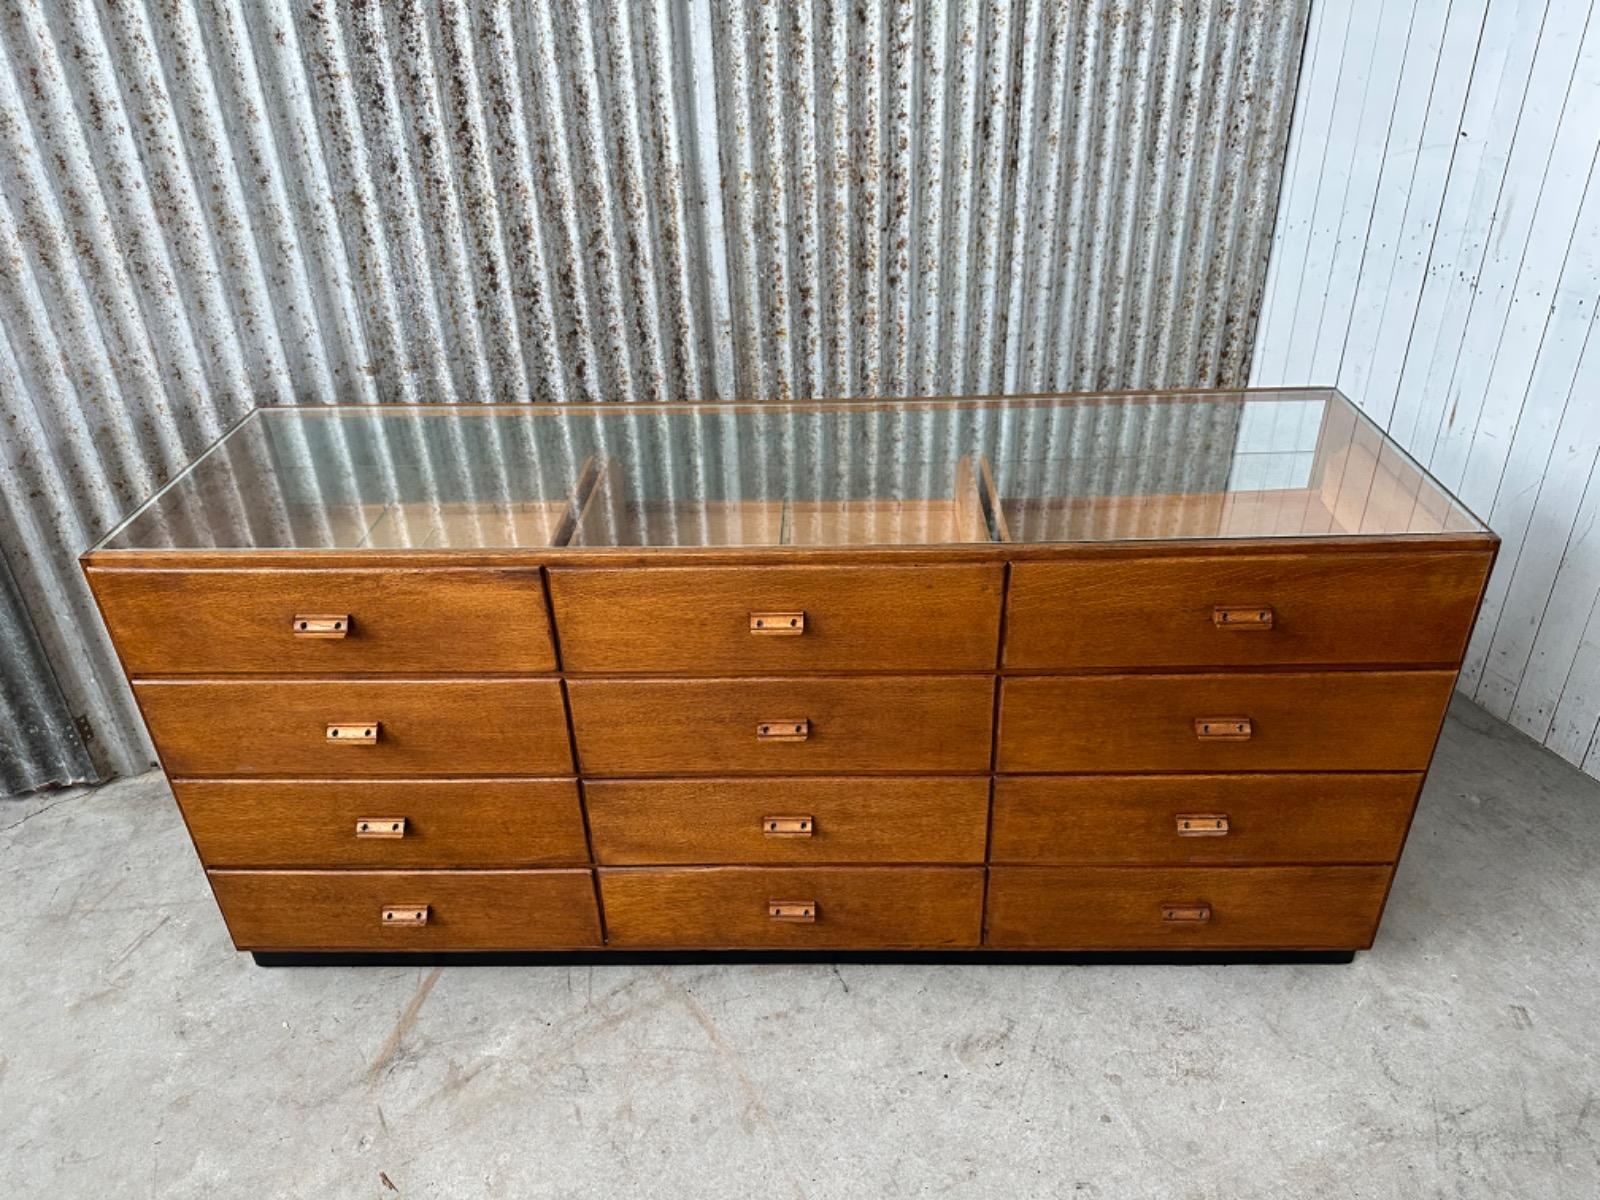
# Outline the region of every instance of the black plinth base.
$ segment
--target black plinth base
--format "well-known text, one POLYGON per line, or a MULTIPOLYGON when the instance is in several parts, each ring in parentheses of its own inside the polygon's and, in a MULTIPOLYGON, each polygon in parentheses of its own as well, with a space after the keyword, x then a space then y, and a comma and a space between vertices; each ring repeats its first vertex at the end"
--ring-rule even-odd
POLYGON ((1055 952, 982 950, 962 951, 767 951, 759 950, 685 951, 600 951, 291 952, 252 952, 255 964, 262 967, 439 966, 590 966, 808 963, 982 965, 1026 966, 1031 965, 1189 965, 1350 964, 1355 951, 1143 951, 1055 952))

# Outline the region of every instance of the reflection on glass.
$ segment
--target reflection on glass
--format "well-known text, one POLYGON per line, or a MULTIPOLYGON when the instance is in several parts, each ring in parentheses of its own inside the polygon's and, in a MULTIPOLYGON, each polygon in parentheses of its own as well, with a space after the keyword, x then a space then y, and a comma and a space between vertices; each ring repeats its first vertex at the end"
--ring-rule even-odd
POLYGON ((782 476, 738 500, 692 496, 677 499, 632 491, 620 463, 608 458, 583 508, 570 544, 574 546, 799 546, 941 544, 991 540, 972 455, 962 455, 949 470, 946 464, 916 464, 911 474, 921 480, 933 476, 939 481, 910 498, 863 495, 828 497, 816 489, 797 487, 792 477, 782 476))
POLYGON ((1029 450, 998 456, 996 467, 1001 509, 1009 539, 1020 542, 1407 534, 1480 531, 1483 527, 1337 392, 1237 393, 1231 401, 1157 397, 1032 411, 1033 436, 1029 450))
POLYGON ((108 536, 101 546, 118 549, 254 548, 347 549, 843 546, 1480 532, 1483 527, 1339 394, 1329 389, 967 400, 751 405, 286 408, 260 409, 108 536))

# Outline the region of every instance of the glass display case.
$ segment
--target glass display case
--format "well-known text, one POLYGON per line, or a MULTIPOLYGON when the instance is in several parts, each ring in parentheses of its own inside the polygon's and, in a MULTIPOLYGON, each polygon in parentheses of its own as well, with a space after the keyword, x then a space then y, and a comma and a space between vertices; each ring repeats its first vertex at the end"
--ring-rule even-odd
POLYGON ((263 408, 251 414, 102 541, 97 550, 208 549, 390 550, 524 548, 831 547, 1481 533, 1483 526, 1337 391, 1301 390, 775 404, 641 404, 493 407, 421 406, 263 408))
POLYGON ((1030 953, 1280 954, 1340 962, 1372 944, 1495 555, 1496 538, 1341 395, 1327 389, 760 404, 268 408, 254 412, 83 557, 85 573, 236 947, 271 963, 461 954, 768 953, 1030 953))

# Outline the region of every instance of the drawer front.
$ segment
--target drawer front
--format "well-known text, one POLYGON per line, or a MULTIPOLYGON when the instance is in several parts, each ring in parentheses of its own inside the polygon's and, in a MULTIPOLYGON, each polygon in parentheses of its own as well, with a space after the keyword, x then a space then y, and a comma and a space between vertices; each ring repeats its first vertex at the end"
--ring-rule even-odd
POLYGON ((434 672, 456 674, 554 671, 556 663, 542 584, 537 570, 445 569, 336 570, 324 569, 154 570, 90 568, 87 574, 113 641, 129 675, 308 674, 434 672), (301 631, 297 618, 320 618, 301 631))
POLYGON ((998 948, 1128 950, 1235 949, 1364 949, 1371 945, 1391 877, 1388 866, 1325 866, 1321 867, 1185 867, 1163 868, 1078 867, 998 867, 990 871, 985 944, 998 948))
POLYGON ((717 867, 703 868, 601 870, 599 877, 610 945, 632 947, 753 948, 796 949, 968 947, 979 944, 985 875, 981 868, 944 867, 833 868, 717 867), (774 915, 773 905, 782 905, 782 915, 774 915))
POLYGON ((587 865, 588 854, 576 783, 571 780, 434 780, 376 781, 189 780, 172 785, 198 852, 208 867, 433 868, 510 867, 560 863, 587 865))
POLYGON ((992 670, 996 662, 1003 572, 999 565, 946 565, 910 567, 790 567, 611 569, 552 569, 551 591, 566 669, 572 672, 715 675, 768 675, 810 671, 992 670))
POLYGON ((989 768, 994 682, 991 676, 910 678, 793 678, 750 680, 572 680, 567 684, 578 751, 585 776, 615 776, 909 772, 928 773, 985 773, 989 768))
POLYGON ((983 863, 989 800, 986 778, 859 778, 602 781, 585 782, 585 796, 597 861, 610 865, 716 863, 754 864, 857 863, 983 863))
POLYGON ((584 870, 407 872, 403 871, 213 871, 208 875, 236 947, 241 950, 355 950, 369 951, 516 950, 594 948, 602 943, 591 871, 584 870), (404 920, 408 913, 423 915, 421 922, 404 920))
POLYGON ((1044 677, 1011 678, 1003 681, 998 757, 1000 771, 1022 773, 1068 772, 1131 773, 1302 770, 1422 771, 1427 767, 1454 678, 1452 670, 1435 672, 1044 677), (1247 736, 1230 736, 1238 725, 1247 722, 1247 736), (1198 722, 1209 724, 1208 736, 1202 736, 1198 722))
POLYGON ((136 682, 134 692, 169 776, 260 776, 369 777, 439 775, 571 775, 571 754, 559 683, 553 680, 400 681, 161 681, 136 682), (328 736, 329 725, 348 725, 344 743, 328 736), (375 730, 375 742, 364 743, 359 736, 363 729, 375 730))
POLYGON ((1400 856, 1422 775, 1284 775, 1002 777, 996 780, 990 858, 992 862, 1139 864, 1174 863, 1390 863, 1400 856))
POLYGON ((1464 652, 1492 555, 1478 552, 1373 552, 1362 553, 1189 555, 1014 564, 1008 595, 1004 660, 1007 668, 1032 669, 1342 664, 1455 665, 1464 652))

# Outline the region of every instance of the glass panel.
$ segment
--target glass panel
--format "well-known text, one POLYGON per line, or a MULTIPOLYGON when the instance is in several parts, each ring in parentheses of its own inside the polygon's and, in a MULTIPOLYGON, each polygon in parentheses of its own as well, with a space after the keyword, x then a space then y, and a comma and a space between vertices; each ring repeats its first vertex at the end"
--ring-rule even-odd
POLYGON ((1484 528, 1344 397, 1330 390, 1063 399, 1017 415, 1023 430, 993 458, 1001 511, 1011 540, 1021 542, 1403 534, 1480 531, 1484 528))
POLYGON ((1460 532, 1484 528, 1335 391, 1297 391, 753 405, 398 406, 261 410, 253 414, 100 543, 115 549, 258 548, 342 549, 906 545, 1460 532))

